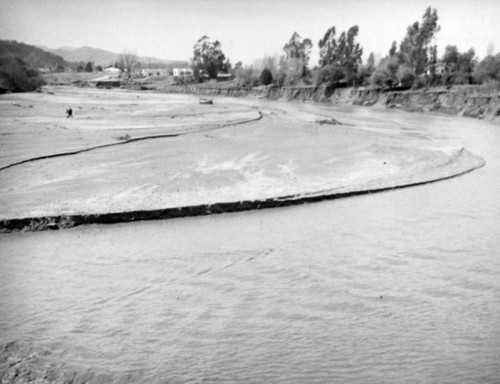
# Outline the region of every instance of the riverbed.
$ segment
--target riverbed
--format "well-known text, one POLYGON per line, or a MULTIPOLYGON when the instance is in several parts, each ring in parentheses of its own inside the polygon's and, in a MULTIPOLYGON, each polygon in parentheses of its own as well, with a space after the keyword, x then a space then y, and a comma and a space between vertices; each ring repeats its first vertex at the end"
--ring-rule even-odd
POLYGON ((416 114, 378 109, 282 103, 284 109, 300 108, 305 113, 324 115, 326 109, 344 122, 366 121, 370 131, 399 139, 402 134, 444 147, 465 148, 485 160, 485 166, 462 176, 411 188, 278 209, 149 222, 82 226, 63 231, 0 234, 0 344, 4 347, 0 360, 1 378, 24 383, 31 376, 48 381, 176 383, 224 382, 267 383, 313 383, 336 382, 365 383, 437 382, 442 383, 495 383, 500 375, 500 238, 497 227, 500 220, 500 126, 484 121, 433 114, 416 114))
POLYGON ((361 113, 359 108, 346 106, 334 109, 323 104, 293 104, 250 98, 216 98, 211 105, 201 104, 196 96, 66 87, 54 87, 38 94, 6 95, 0 98, 3 118, 0 128, 2 155, 0 159, 0 231, 64 228, 85 223, 123 222, 154 217, 175 217, 252 209, 378 191, 441 180, 470 172, 484 165, 481 157, 442 133, 435 121, 418 122, 411 119, 391 121, 388 115, 374 109, 370 115, 361 113), (73 118, 63 118, 64 105, 76 105, 73 118))

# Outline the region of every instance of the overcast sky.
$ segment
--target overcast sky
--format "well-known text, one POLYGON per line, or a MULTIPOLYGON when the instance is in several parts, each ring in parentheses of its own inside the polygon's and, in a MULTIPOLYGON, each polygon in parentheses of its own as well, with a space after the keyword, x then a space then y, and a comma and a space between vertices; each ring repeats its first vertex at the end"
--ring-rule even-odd
POLYGON ((280 54, 283 46, 295 31, 313 41, 314 46, 311 62, 313 66, 317 64, 318 56, 317 43, 329 27, 336 26, 337 34, 356 24, 360 27, 358 41, 364 49, 364 58, 372 51, 381 57, 387 53, 393 40, 400 42, 404 36, 408 25, 420 20, 428 5, 437 8, 441 29, 436 36, 440 56, 447 44, 456 45, 461 52, 473 47, 478 57, 483 59, 489 46, 496 53, 500 51, 500 0, 431 0, 425 1, 412 0, 210 0, 0 0, 0 39, 15 40, 30 44, 56 48, 64 46, 76 47, 87 46, 104 49, 119 53, 129 49, 141 56, 152 56, 167 59, 190 60, 193 45, 202 35, 221 41, 223 50, 232 63, 240 61, 247 65, 266 55, 280 54))

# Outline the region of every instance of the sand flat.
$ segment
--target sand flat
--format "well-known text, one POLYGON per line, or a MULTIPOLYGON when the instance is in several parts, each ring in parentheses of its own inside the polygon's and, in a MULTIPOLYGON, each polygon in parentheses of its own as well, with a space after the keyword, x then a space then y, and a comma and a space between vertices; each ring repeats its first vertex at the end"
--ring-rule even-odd
POLYGON ((313 196, 395 187, 441 179, 464 173, 484 165, 483 160, 464 149, 450 146, 446 139, 436 134, 438 127, 415 127, 398 124, 397 119, 385 121, 373 116, 367 107, 361 114, 335 110, 330 106, 266 101, 250 99, 214 98, 214 105, 200 105, 198 97, 87 88, 55 87, 46 89, 41 93, 0 95, 1 120, 0 127, 0 200, 0 219, 149 210, 248 200, 313 196), (319 124, 316 120, 335 117, 341 125, 319 124), (69 105, 74 109, 74 119, 67 119, 63 113, 69 105), (57 157, 39 158, 61 154, 57 157))

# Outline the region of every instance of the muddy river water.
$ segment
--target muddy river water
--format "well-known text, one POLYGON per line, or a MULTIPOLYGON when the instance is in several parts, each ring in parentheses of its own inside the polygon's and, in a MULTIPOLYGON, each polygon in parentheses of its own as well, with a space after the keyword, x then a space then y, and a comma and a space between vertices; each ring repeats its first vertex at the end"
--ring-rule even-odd
POLYGON ((48 381, 69 378, 82 382, 227 383, 404 383, 495 383, 500 379, 500 127, 496 124, 471 119, 350 107, 350 113, 388 123, 378 129, 397 129, 410 121, 426 134, 429 127, 439 127, 440 136, 484 158, 486 166, 457 178, 412 188, 277 209, 160 221, 83 226, 65 230, 0 235, 0 343, 4 351, 0 361, 5 379, 15 364, 48 381))

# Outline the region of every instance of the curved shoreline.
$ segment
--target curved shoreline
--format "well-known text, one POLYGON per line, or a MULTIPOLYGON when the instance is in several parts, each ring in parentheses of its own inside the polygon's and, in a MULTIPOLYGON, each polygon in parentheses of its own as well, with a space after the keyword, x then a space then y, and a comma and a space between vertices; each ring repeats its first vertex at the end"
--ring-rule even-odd
POLYGON ((110 143, 81 149, 79 150, 40 156, 19 161, 0 167, 0 171, 1 171, 20 165, 41 160, 76 155, 83 153, 105 148, 127 144, 140 141, 156 139, 169 138, 177 137, 195 133, 208 132, 224 128, 230 126, 234 126, 254 122, 262 119, 263 113, 258 109, 258 117, 253 119, 244 120, 233 123, 229 123, 221 124, 211 127, 194 131, 155 135, 151 135, 133 138, 119 142, 110 143))
POLYGON ((48 230, 56 230, 91 224, 114 224, 141 221, 173 219, 178 218, 247 211, 282 207, 337 199, 382 192, 418 186, 445 180, 464 175, 484 166, 486 162, 482 160, 475 165, 460 172, 437 178, 393 186, 355 190, 343 192, 322 191, 263 199, 223 202, 218 203, 155 209, 91 214, 76 214, 6 219, 0 220, 0 233, 21 232, 32 232, 48 230))
MULTIPOLYGON (((55 230, 88 224, 105 224, 176 218, 281 207, 387 191, 435 182, 464 174, 483 166, 484 160, 466 150, 447 136, 448 127, 444 124, 441 135, 437 135, 434 126, 427 127, 428 119, 423 119, 422 124, 409 123, 398 114, 376 115, 367 119, 365 114, 353 114, 351 109, 334 112, 327 108, 254 102, 227 103, 222 99, 209 109, 200 109, 198 101, 192 98, 150 95, 140 109, 120 104, 123 99, 136 101, 126 93, 102 110, 94 100, 108 94, 65 89, 60 95, 63 100, 79 101, 88 107, 81 112, 81 120, 72 121, 64 132, 50 130, 55 120, 51 117, 41 119, 34 110, 20 122, 28 128, 18 131, 19 122, 14 111, 5 128, 5 133, 17 133, 6 141, 11 151, 4 156, 4 166, 0 168, 1 199, 0 232, 55 230), (188 131, 177 128, 194 123, 189 119, 172 123, 170 114, 191 116, 197 111, 195 128, 188 131), (109 139, 122 132, 130 132, 134 137, 112 143, 109 139), (339 120, 344 122, 334 127, 321 123, 339 120), (246 127, 242 129, 226 129, 237 125, 246 127), (155 139, 178 137, 175 141, 155 139), (208 136, 203 132, 220 130, 208 136), (50 154, 56 147, 62 152, 50 154), (223 119, 212 115, 224 113, 223 119), (141 131, 146 126, 150 131, 141 131)), ((54 114, 59 102, 44 95, 37 95, 34 100, 37 108, 48 108, 54 114)))

